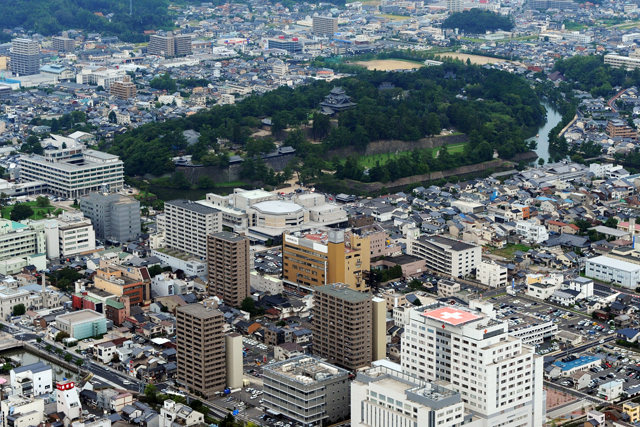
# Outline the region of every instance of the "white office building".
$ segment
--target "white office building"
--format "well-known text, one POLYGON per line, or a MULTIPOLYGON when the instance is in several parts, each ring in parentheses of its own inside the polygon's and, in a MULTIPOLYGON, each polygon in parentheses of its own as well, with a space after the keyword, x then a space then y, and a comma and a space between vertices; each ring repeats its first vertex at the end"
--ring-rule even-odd
POLYGON ((624 168, 620 165, 615 165, 611 163, 591 163, 589 166, 589 171, 593 173, 597 178, 606 178, 610 176, 611 172, 624 168))
POLYGON ((509 334, 507 323, 495 320, 486 315, 465 307, 452 306, 439 303, 414 309, 410 314, 410 323, 406 325, 403 337, 401 358, 403 372, 417 379, 439 382, 442 386, 459 392, 466 410, 481 419, 480 425, 489 427, 504 426, 520 426, 539 427, 545 423, 545 394, 543 390, 543 359, 535 354, 535 348, 523 343, 521 339, 509 334))
POLYGON ((429 381, 417 379, 392 368, 384 366, 376 366, 358 373, 351 385, 351 422, 354 427, 384 426, 389 427, 435 427, 482 426, 482 420, 465 409, 461 394, 449 385, 439 385, 429 381))
POLYGON ((439 236, 422 236, 416 239, 408 239, 407 254, 422 258, 426 260, 426 268, 447 274, 452 277, 457 277, 469 275, 478 266, 481 261, 481 247, 439 236))
POLYGON ((604 256, 600 256, 587 259, 585 269, 585 276, 606 282, 614 283, 629 289, 635 289, 640 281, 640 265, 604 256))
POLYGON ((72 199, 87 195, 92 192, 116 192, 122 190, 124 185, 124 170, 123 163, 118 156, 93 150, 84 150, 79 148, 73 149, 45 150, 44 156, 33 154, 20 156, 19 177, 23 182, 42 182, 47 183, 47 192, 60 196, 72 199))
POLYGON ((44 227, 46 238, 46 250, 47 258, 52 259, 73 257, 91 252, 95 250, 95 232, 91 220, 84 217, 82 213, 67 213, 65 212, 61 218, 56 219, 44 220, 44 227))
POLYGON ((53 373, 52 368, 41 361, 36 363, 15 368, 10 371, 10 382, 13 394, 17 394, 29 397, 39 396, 53 391, 53 373))
POLYGON ((505 287, 507 286, 508 273, 508 269, 492 261, 488 262, 482 261, 477 268, 477 278, 483 284, 492 288, 505 287))
POLYGON ((525 240, 531 243, 538 244, 543 242, 549 239, 549 234, 545 226, 539 225, 533 220, 529 220, 525 221, 521 221, 516 223, 516 233, 521 236, 525 240))

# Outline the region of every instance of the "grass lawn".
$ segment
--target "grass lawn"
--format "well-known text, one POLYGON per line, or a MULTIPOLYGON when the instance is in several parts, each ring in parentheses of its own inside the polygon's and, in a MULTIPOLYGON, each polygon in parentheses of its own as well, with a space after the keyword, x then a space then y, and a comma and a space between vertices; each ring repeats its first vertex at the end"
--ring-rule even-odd
MULTIPOLYGON (((358 160, 360 164, 367 168, 375 167, 377 161, 383 164, 389 159, 397 159, 401 157, 405 156, 411 153, 411 151, 403 151, 396 154, 390 153, 382 154, 378 154, 363 156, 358 156, 358 160)), ((451 154, 463 152, 465 143, 456 144, 448 145, 448 150, 451 154)), ((437 152, 442 148, 440 146, 435 148, 431 148, 434 158, 437 152)), ((341 161, 342 165, 346 162, 346 158, 342 158, 341 161)))
POLYGON ((463 40, 466 40, 478 43, 482 43, 491 42, 491 41, 484 39, 473 38, 467 37, 462 37, 463 40))
POLYGON ((491 251, 492 254, 503 257, 509 259, 513 259, 515 252, 520 251, 525 252, 532 248, 528 246, 521 244, 516 244, 514 245, 508 245, 502 249, 498 249, 491 251))
MULTIPOLYGON (((47 213, 49 213, 53 215, 57 212, 62 215, 63 209, 57 209, 53 206, 43 207, 37 207, 37 202, 34 201, 32 202, 21 203, 28 206, 29 206, 33 209, 34 215, 30 218, 36 220, 45 218, 47 213)), ((6 206, 2 211, 2 217, 5 219, 10 219, 10 214, 13 209, 16 205, 6 206)))

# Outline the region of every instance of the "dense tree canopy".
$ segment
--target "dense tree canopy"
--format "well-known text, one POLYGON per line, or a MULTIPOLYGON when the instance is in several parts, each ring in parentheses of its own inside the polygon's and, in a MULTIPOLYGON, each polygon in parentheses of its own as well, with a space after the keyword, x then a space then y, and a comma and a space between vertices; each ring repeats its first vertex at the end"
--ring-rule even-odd
MULTIPOLYGON (((243 145, 249 154, 243 163, 243 178, 278 185, 285 177, 266 167, 258 155, 273 148, 272 141, 254 141, 249 136, 260 123, 260 117, 271 117, 275 128, 291 130, 283 143, 294 147, 304 166, 292 165, 285 175, 295 171, 303 182, 319 176, 328 163, 327 150, 352 147, 363 151, 370 141, 395 139, 409 141, 439 134, 443 128, 454 129, 469 135, 470 141, 464 155, 449 156, 447 151, 430 165, 425 159, 430 153, 416 153, 416 170, 431 170, 489 160, 495 149, 505 159, 533 148, 524 141, 528 131, 544 123, 545 112, 536 94, 522 77, 510 73, 447 61, 442 67, 424 67, 413 73, 386 73, 375 71, 363 71, 355 76, 332 82, 319 81, 294 89, 283 87, 259 96, 251 96, 235 105, 216 106, 185 118, 148 124, 116 137, 110 151, 124 159, 126 173, 130 175, 152 174, 159 175, 173 171, 174 166, 170 158, 180 152, 192 154, 195 161, 204 164, 225 166, 229 154, 219 150, 217 142, 219 138, 243 145), (357 106, 339 114, 336 127, 332 125, 328 117, 314 112, 334 85, 342 86, 357 106), (188 146, 182 132, 191 128, 201 133, 198 143, 188 146), (321 140, 323 144, 311 144, 303 131, 294 129, 307 124, 312 120, 311 131, 313 138, 321 140), (394 90, 379 91, 379 85, 387 81, 396 85, 394 90)), ((375 169, 372 176, 385 178, 388 173, 375 169)), ((352 170, 338 175, 359 179, 352 170)), ((388 176, 392 180, 397 174, 389 170, 388 176)))
POLYGON ((168 0, 137 0, 133 2, 134 14, 129 15, 129 0, 14 0, 9 2, 3 2, 3 12, 0 16, 0 28, 7 28, 21 27, 28 31, 37 32, 47 36, 56 34, 64 30, 72 28, 88 31, 116 35, 123 41, 134 42, 142 42, 146 40, 142 34, 143 30, 155 29, 162 27, 169 29, 173 28, 173 21, 170 15, 168 0), (110 20, 105 16, 111 13, 115 14, 110 20), (103 16, 95 15, 100 12, 103 16))
POLYGON ((499 30, 508 31, 512 29, 514 25, 512 20, 508 17, 489 11, 476 8, 470 10, 451 14, 442 25, 443 28, 452 29, 456 28, 466 33, 477 34, 484 34, 488 31, 494 31, 499 30))

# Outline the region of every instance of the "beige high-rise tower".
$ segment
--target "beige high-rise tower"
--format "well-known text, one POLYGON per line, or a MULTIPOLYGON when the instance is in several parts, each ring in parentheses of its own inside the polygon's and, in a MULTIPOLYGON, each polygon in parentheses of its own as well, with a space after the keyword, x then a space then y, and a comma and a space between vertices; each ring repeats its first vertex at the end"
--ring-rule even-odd
POLYGON ((198 303, 187 305, 176 309, 177 361, 177 372, 179 381, 191 390, 200 392, 208 399, 214 396, 216 391, 220 391, 225 388, 226 380, 225 357, 225 340, 223 334, 224 319, 222 312, 216 309, 207 307, 198 303))
POLYGON ((238 307, 249 294, 249 276, 250 268, 249 239, 231 232, 219 232, 207 236, 208 287, 210 295, 216 295, 223 298, 226 305, 238 307))
POLYGON ((331 363, 352 371, 369 365, 377 358, 384 358, 386 353, 385 328, 381 327, 378 317, 386 315, 384 300, 380 307, 378 301, 374 302, 371 294, 359 292, 342 283, 336 283, 314 288, 312 313, 314 317, 313 328, 313 351, 316 355, 326 359, 331 363))

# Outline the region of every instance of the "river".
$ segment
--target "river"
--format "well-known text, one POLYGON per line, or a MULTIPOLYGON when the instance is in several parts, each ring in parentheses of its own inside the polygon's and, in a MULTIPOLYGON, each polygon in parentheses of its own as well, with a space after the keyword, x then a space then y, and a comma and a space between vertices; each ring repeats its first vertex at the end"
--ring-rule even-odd
POLYGON ((541 103, 545 108, 547 112, 547 121, 538 130, 538 136, 530 139, 537 140, 537 148, 535 151, 540 158, 544 158, 545 164, 551 156, 549 150, 549 145, 548 134, 562 119, 562 115, 557 111, 553 105, 548 102, 543 100, 541 103))
POLYGON ((65 378, 70 379, 77 379, 77 374, 59 365, 53 363, 23 349, 15 349, 13 350, 3 351, 0 356, 7 357, 16 356, 21 362, 21 366, 33 364, 41 361, 52 367, 54 381, 61 381, 65 378))

